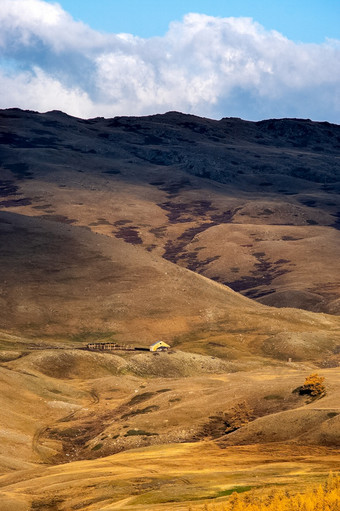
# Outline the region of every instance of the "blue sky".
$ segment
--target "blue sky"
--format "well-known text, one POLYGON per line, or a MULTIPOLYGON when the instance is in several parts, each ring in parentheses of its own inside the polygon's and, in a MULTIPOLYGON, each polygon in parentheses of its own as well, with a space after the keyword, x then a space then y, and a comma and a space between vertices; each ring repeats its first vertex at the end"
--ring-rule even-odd
POLYGON ((0 108, 16 107, 41 111, 57 109, 78 117, 113 117, 119 115, 146 115, 174 110, 212 118, 235 116, 250 120, 270 118, 295 117, 340 123, 340 0, 117 0, 0 0, 0 108))
POLYGON ((59 0, 60 5, 77 19, 84 21, 93 28, 108 32, 126 32, 143 37, 161 36, 165 34, 171 21, 180 20, 186 13, 195 12, 221 17, 251 17, 260 23, 267 29, 275 29, 290 39, 297 41, 321 43, 327 38, 340 39, 340 0, 334 0, 95 0, 59 0))

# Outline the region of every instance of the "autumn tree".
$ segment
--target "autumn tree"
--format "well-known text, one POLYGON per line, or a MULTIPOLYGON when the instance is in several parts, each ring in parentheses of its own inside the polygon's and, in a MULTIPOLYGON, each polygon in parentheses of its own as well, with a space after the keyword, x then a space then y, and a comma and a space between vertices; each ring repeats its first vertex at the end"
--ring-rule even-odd
POLYGON ((322 397, 326 392, 326 388, 324 384, 325 378, 320 376, 316 373, 312 373, 305 380, 304 384, 299 388, 299 393, 302 395, 308 395, 314 398, 318 397, 322 397))

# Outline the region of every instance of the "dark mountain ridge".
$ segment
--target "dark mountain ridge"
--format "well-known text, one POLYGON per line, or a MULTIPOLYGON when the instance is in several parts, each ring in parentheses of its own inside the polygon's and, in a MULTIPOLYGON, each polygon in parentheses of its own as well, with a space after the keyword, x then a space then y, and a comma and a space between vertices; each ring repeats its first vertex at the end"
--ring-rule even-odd
POLYGON ((177 112, 140 117, 77 119, 56 110, 43 114, 15 109, 0 111, 0 216, 2 211, 89 229, 106 237, 117 238, 131 245, 138 245, 147 252, 208 277, 250 297, 275 306, 294 306, 320 312, 338 313, 340 308, 339 228, 340 220, 340 126, 306 119, 274 119, 252 122, 234 118, 211 120, 177 112))

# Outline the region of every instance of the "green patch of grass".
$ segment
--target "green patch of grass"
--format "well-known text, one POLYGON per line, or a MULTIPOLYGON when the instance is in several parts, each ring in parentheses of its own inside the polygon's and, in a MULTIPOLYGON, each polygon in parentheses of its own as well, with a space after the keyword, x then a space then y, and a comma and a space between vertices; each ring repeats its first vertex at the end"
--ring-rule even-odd
POLYGON ((228 496, 235 492, 238 493, 243 493, 249 491, 253 488, 255 488, 252 486, 237 486, 232 488, 218 492, 215 496, 209 498, 217 498, 225 496, 228 496))
POLYGON ((56 394, 62 394, 62 391, 61 391, 57 389, 49 389, 48 388, 49 392, 56 394))
POLYGON ((225 490, 223 490, 213 495, 208 495, 204 494, 198 495, 193 495, 190 491, 188 494, 179 496, 176 498, 166 497, 158 501, 163 503, 168 502, 168 503, 173 502, 201 501, 204 500, 214 500, 220 497, 229 496, 235 492, 238 493, 243 493, 249 491, 255 487, 253 486, 238 486, 225 490))
POLYGON ((169 399, 169 403, 173 402, 177 402, 181 401, 181 398, 177 397, 179 398, 175 398, 169 399))
POLYGON ((169 389, 168 388, 164 389, 161 389, 156 391, 156 393, 162 393, 171 391, 173 389, 169 389))
POLYGON ((340 414, 337 412, 329 412, 327 415, 327 417, 332 418, 340 414))
POLYGON ((158 434, 159 433, 155 433, 147 432, 143 430, 128 430, 126 434, 124 435, 125 437, 132 436, 157 436, 158 434))

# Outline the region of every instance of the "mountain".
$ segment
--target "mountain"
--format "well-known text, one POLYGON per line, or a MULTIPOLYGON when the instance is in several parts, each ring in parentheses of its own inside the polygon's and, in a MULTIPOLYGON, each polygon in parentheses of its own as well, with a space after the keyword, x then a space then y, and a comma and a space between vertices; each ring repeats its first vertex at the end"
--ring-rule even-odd
POLYGON ((289 306, 336 314, 339 306, 339 199, 337 194, 339 167, 340 127, 326 123, 290 119, 265 121, 254 123, 232 118, 215 121, 174 112, 141 118, 77 119, 55 111, 44 114, 10 109, 1 112, 1 199, 0 203, 1 261, 1 329, 18 333, 67 337, 82 332, 83 337, 115 335, 119 340, 148 342, 156 337, 178 337, 181 344, 186 333, 197 339, 204 337, 222 346, 235 340, 234 332, 245 332, 250 344, 257 332, 259 322, 267 325, 266 330, 279 334, 283 323, 315 323, 306 314, 265 308, 235 293, 231 289, 271 306, 289 306))
POLYGON ((12 109, 1 112, 1 210, 75 226, 84 226, 99 234, 120 239, 223 284, 247 296, 273 306, 292 306, 314 311, 337 314, 339 310, 339 229, 340 223, 339 178, 340 126, 317 122, 307 120, 289 119, 249 122, 231 118, 216 121, 173 112, 165 114, 139 118, 127 117, 83 120, 70 117, 60 112, 40 114, 12 109))
POLYGON ((53 511, 117 509, 153 510, 178 509, 224 501, 233 490, 269 492, 279 482, 292 491, 320 480, 338 464, 340 363, 339 180, 340 126, 297 119, 250 122, 235 118, 212 120, 174 112, 140 118, 78 119, 56 111, 43 114, 11 109, 0 111, 0 399, 1 413, 0 502, 6 511, 53 511), (98 340, 145 348, 159 338, 172 345, 168 353, 141 351, 94 352, 85 349, 86 343, 98 340), (300 390, 306 376, 319 371, 325 378, 326 395, 305 395, 300 390))

